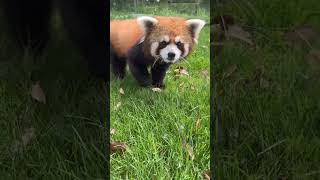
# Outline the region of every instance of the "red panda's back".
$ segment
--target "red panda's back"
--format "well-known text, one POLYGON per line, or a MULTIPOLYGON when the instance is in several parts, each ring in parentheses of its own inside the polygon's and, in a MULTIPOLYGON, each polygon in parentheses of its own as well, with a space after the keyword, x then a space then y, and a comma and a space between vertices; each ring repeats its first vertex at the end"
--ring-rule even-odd
POLYGON ((141 38, 143 34, 138 24, 135 19, 130 19, 132 20, 115 20, 110 22, 110 40, 112 47, 117 55, 120 57, 125 57, 129 49, 133 47, 141 38))

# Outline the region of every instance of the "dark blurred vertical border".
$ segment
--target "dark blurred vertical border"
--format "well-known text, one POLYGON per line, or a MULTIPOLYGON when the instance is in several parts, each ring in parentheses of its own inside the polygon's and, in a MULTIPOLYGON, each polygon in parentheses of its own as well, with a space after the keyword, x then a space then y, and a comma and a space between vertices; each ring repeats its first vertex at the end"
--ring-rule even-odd
MULTIPOLYGON (((107 106, 106 108, 107 112, 106 121, 106 139, 105 141, 107 145, 105 149, 106 149, 107 157, 107 165, 106 163, 107 171, 107 179, 110 179, 110 141, 110 75, 109 78, 107 85, 107 98, 106 102, 107 106)), ((108 61, 110 61, 111 54, 110 53, 110 23, 111 3, 109 0, 109 4, 107 14, 108 12, 107 19, 107 32, 108 32, 107 36, 108 50, 107 49, 108 55, 108 61)), ((110 71, 110 63, 108 63, 108 68, 110 71)))
POLYGON ((210 7, 210 23, 209 21, 210 27, 210 172, 211 174, 210 175, 211 179, 216 179, 214 175, 215 175, 214 171, 216 168, 216 163, 215 152, 216 150, 214 146, 215 142, 215 123, 216 117, 214 103, 214 80, 213 75, 214 77, 213 70, 213 61, 215 60, 214 57, 214 49, 212 44, 213 40, 213 35, 211 27, 212 21, 213 12, 214 8, 214 2, 211 2, 211 0, 209 5, 210 7))
MULTIPOLYGON (((103 142, 100 147, 101 152, 105 153, 104 156, 105 154, 107 160, 102 162, 104 162, 105 170, 104 169, 105 175, 101 178, 104 179, 110 179, 110 153, 109 142, 110 136, 110 102, 110 92, 109 75, 107 78, 107 83, 105 83, 106 96, 105 103, 105 108, 104 106, 105 113, 103 113, 104 116, 101 123, 104 125, 104 131, 102 131, 103 142)), ((99 27, 103 27, 103 30, 99 30, 99 35, 103 34, 107 37, 100 37, 101 39, 99 43, 101 42, 105 43, 104 47, 109 47, 109 35, 110 27, 109 29, 110 14, 110 10, 109 5, 106 5, 108 1, 99 0, 99 1, 95 3, 94 2, 94 7, 99 7, 95 5, 102 5, 102 7, 97 8, 99 9, 99 13, 95 14, 95 15, 99 14, 100 15, 95 17, 99 17, 95 23, 99 22, 104 24, 99 24, 99 27), (105 15, 102 20, 100 12, 101 12, 102 8, 105 8, 105 12, 104 10, 105 15), (101 33, 101 31, 105 31, 105 33, 101 33)), ((2 21, 3 12, 5 8, 3 7, 2 6, 4 2, 3 0, 0 0, 0 16, 2 21)), ((83 20, 80 19, 85 16, 84 13, 80 14, 82 13, 77 12, 79 22, 83 20)), ((4 26, 0 28, 1 31, 7 30, 7 26, 4 26)), ((109 61, 109 50, 105 49, 106 54, 108 51, 108 58, 104 60, 109 61)), ((0 179, 3 179, 2 174, 0 174, 0 179)), ((53 0, 54 3, 58 2, 58 0, 53 0)), ((86 2, 90 4, 90 0, 86 0, 88 1, 86 2)), ((6 24, 1 22, 0 26, 1 25, 6 24)), ((81 46, 79 51, 83 50, 81 46)), ((107 67, 109 70, 109 64, 108 62, 108 67, 107 67)), ((40 5, 46 5, 44 4, 46 3, 42 4, 40 5)), ((68 1, 71 2, 75 2, 73 1, 68 1)), ((94 47, 91 48, 94 49, 94 47)), ((86 1, 81 1, 84 2, 86 1)), ((1 161, 0 164, 2 163, 1 161)))
MULTIPOLYGON (((211 25, 210 41, 211 75, 210 89, 211 103, 210 143, 211 149, 211 179, 320 179, 319 168, 319 136, 319 121, 320 109, 319 98, 320 50, 320 0, 304 0, 281 1, 259 0, 213 0, 210 7, 211 25), (229 37, 236 31, 228 29, 228 25, 233 25, 242 31, 242 35, 249 37, 247 41, 229 37), (226 74, 236 72, 236 78, 225 81, 226 74), (226 38, 226 43, 220 43, 226 38), (318 63, 314 64, 316 58, 318 63), (213 29, 213 24, 217 25, 213 29)), ((232 35, 240 35, 239 31, 232 35)))

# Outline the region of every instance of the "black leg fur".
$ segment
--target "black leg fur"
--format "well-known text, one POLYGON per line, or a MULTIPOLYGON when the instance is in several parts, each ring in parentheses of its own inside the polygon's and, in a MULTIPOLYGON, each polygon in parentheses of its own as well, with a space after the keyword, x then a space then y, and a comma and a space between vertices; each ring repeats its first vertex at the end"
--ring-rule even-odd
POLYGON ((129 68, 134 77, 138 82, 141 86, 148 86, 152 85, 155 87, 163 88, 165 87, 163 81, 166 74, 167 69, 169 68, 170 64, 159 62, 155 63, 155 59, 153 57, 149 56, 145 56, 145 55, 142 50, 142 45, 139 43, 134 46, 129 52, 128 56, 128 60, 129 68), (151 66, 151 76, 150 74, 148 70, 149 69, 147 68, 151 66))
POLYGON ((129 68, 132 74, 139 84, 139 85, 144 87, 152 85, 151 84, 151 77, 148 71, 147 66, 148 65, 142 64, 137 63, 133 61, 128 60, 129 68))
POLYGON ((163 88, 165 88, 165 86, 163 82, 164 78, 166 74, 166 72, 170 65, 165 63, 164 64, 160 63, 156 63, 151 69, 152 79, 152 85, 156 87, 163 88))
POLYGON ((126 67, 126 59, 124 58, 118 58, 113 52, 112 48, 110 46, 110 60, 112 68, 112 71, 117 78, 122 79, 125 77, 126 67))
POLYGON ((154 62, 154 58, 152 57, 146 57, 142 51, 142 44, 140 43, 138 43, 130 49, 128 54, 127 61, 130 70, 132 74, 140 86, 144 86, 144 87, 152 85, 152 81, 151 76, 148 70, 148 67, 154 62))

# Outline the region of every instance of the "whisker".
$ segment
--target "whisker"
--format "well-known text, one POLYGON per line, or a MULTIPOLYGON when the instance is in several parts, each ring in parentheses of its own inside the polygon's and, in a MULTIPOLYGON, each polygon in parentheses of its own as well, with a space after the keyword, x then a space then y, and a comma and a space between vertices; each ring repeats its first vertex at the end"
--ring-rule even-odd
POLYGON ((156 63, 160 58, 160 56, 156 56, 155 59, 154 63, 153 64, 152 66, 153 68, 156 63))
POLYGON ((182 57, 181 58, 182 60, 186 60, 186 58, 182 57))
POLYGON ((185 59, 187 58, 181 57, 182 60, 180 62, 184 61, 182 62, 185 62, 189 67, 190 65, 190 63, 185 59))

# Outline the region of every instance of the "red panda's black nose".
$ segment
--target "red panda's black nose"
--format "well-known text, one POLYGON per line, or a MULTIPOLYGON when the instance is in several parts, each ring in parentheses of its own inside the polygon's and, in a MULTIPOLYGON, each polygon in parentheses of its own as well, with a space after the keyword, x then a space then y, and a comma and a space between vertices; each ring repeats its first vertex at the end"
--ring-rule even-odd
POLYGON ((168 55, 168 60, 173 60, 175 57, 175 53, 169 52, 168 55))

